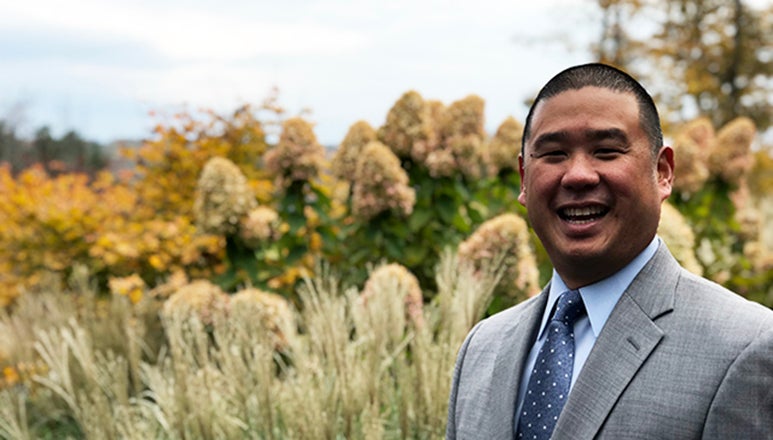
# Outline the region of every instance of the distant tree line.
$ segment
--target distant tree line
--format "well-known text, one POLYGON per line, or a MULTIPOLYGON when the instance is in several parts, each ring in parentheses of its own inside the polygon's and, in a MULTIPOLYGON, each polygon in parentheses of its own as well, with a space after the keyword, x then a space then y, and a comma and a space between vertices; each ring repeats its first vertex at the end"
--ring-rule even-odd
POLYGON ((80 172, 92 175, 96 172, 105 168, 109 165, 109 158, 101 144, 83 139, 77 132, 71 130, 60 137, 53 137, 48 126, 42 126, 36 130, 31 140, 19 136, 14 125, 5 120, 0 120, 0 164, 8 163, 14 173, 39 163, 50 174, 54 175, 67 172, 80 172))

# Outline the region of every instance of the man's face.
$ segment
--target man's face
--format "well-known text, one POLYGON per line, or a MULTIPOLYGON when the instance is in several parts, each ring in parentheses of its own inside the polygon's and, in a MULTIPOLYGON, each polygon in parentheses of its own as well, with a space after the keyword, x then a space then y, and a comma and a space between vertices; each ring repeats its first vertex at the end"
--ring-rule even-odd
POLYGON ((673 176, 673 153, 670 147, 662 147, 656 158, 640 125, 638 103, 633 95, 596 87, 565 91, 539 103, 533 115, 530 136, 525 146, 524 157, 519 158, 522 185, 519 200, 527 209, 530 222, 545 248, 555 268, 570 288, 581 287, 608 277, 623 267, 644 249, 656 233, 662 201, 670 195, 673 176))

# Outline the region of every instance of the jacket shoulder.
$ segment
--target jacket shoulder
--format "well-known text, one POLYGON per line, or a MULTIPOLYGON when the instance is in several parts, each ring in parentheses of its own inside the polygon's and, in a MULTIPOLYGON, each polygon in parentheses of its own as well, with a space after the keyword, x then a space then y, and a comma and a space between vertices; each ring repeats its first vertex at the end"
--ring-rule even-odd
POLYGON ((676 291, 676 302, 677 310, 683 308, 689 313, 695 313, 704 324, 713 323, 721 327, 725 334, 734 334, 745 333, 751 338, 765 331, 773 330, 773 311, 755 302, 749 300, 735 293, 720 285, 682 269, 676 291))

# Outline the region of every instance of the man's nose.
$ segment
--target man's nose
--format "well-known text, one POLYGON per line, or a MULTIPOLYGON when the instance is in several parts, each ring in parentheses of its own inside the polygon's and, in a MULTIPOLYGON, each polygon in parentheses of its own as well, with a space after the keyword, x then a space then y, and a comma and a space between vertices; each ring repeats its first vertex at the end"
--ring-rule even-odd
POLYGON ((594 165, 593 159, 583 155, 573 155, 566 163, 566 168, 561 181, 561 185, 569 189, 579 190, 595 186, 599 183, 599 176, 598 171, 594 165))

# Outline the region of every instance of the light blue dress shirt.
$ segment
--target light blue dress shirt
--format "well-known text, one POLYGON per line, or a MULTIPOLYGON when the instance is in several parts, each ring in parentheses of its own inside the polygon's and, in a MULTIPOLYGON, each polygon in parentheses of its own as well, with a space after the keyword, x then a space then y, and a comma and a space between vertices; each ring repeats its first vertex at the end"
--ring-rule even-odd
MULTIPOLYGON (((660 239, 656 236, 646 248, 625 267, 610 277, 579 289, 587 314, 576 321, 574 325, 575 349, 573 371, 570 388, 573 386, 598 336, 617 302, 636 276, 657 251, 660 239)), ((554 269, 550 285, 549 296, 542 320, 537 340, 531 350, 524 366, 524 373, 521 380, 515 415, 515 427, 517 425, 524 397, 534 365, 540 349, 544 342, 545 336, 544 332, 554 306, 561 294, 569 289, 554 269)))

